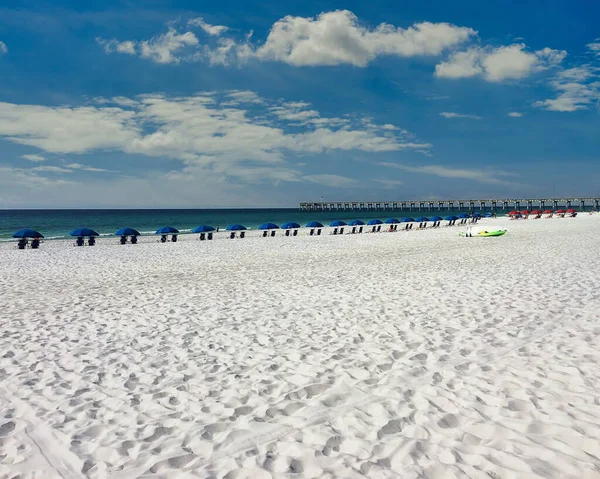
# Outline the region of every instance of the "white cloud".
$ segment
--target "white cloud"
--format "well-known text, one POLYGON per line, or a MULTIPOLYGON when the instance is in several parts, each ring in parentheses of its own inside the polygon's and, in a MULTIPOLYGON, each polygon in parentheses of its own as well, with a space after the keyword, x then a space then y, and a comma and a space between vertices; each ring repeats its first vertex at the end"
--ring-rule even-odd
POLYGON ((91 172, 110 172, 110 170, 99 168, 86 166, 79 163, 73 163, 63 166, 66 168, 73 170, 79 170, 91 172))
POLYGON ((598 55, 600 55, 600 42, 594 42, 588 44, 587 47, 589 50, 597 54, 598 55))
POLYGON ((43 156, 36 154, 24 154, 26 155, 21 155, 21 158, 25 159, 29 161, 36 162, 40 162, 45 161, 45 158, 43 156))
POLYGON ((523 116, 523 114, 519 112, 509 112, 508 115, 510 117, 518 118, 523 116))
POLYGON ((432 175, 445 178, 460 179, 466 179, 484 183, 508 185, 516 186, 517 184, 503 179, 500 177, 515 176, 511 173, 497 170, 485 170, 469 169, 451 168, 439 165, 427 165, 415 167, 395 163, 385 162, 380 162, 379 165, 398 169, 412 173, 418 173, 432 175))
POLYGON ((526 77, 532 74, 559 64, 566 56, 566 52, 547 48, 533 52, 525 51, 525 44, 512 44, 514 45, 499 47, 494 49, 478 47, 472 47, 465 51, 452 54, 448 60, 436 65, 435 76, 445 78, 463 78, 479 76, 491 82, 498 82, 509 79, 518 79, 526 77))
POLYGON ((382 185, 386 188, 388 189, 392 189, 396 187, 404 184, 404 182, 400 180, 388 179, 375 179, 374 181, 382 185))
POLYGON ((96 41, 103 46, 106 53, 118 53, 132 55, 139 55, 140 57, 150 59, 156 63, 163 64, 178 63, 182 59, 176 54, 188 47, 195 47, 199 45, 199 41, 193 32, 178 33, 175 29, 169 28, 168 32, 146 41, 137 42, 129 40, 125 41, 111 40, 106 40, 98 37, 96 41))
POLYGON ((357 180, 343 176, 338 175, 326 174, 318 174, 316 175, 307 175, 303 177, 303 179, 310 182, 319 184, 330 187, 342 188, 346 188, 354 186, 358 184, 357 180))
POLYGON ((0 42, 0 54, 6 54, 8 51, 8 49, 5 43, 1 41, 0 42))
MULTIPOLYGON (((184 170, 174 171, 171 177, 183 179, 186 175, 209 177, 216 181, 233 177, 243 181, 298 181, 302 179, 302 171, 288 165, 288 157, 300 155, 304 158, 333 151, 389 152, 410 149, 429 149, 431 145, 419 142, 409 133, 393 125, 378 125, 371 120, 366 124, 358 117, 339 118, 322 116, 307 103, 297 102, 270 101, 251 92, 238 91, 221 94, 210 92, 187 97, 167 97, 163 95, 144 95, 133 98, 96 99, 86 106, 72 107, 54 107, 0 103, 0 138, 16 143, 33 146, 50 153, 78 154, 97 151, 118 152, 176 159, 183 163, 184 170), (244 104, 231 105, 233 98, 244 104), (312 120, 323 120, 318 125, 312 120), (301 124, 298 118, 306 118, 301 124)), ((74 162, 38 171, 39 173, 63 170, 104 171, 74 162)))
POLYGON ((228 27, 208 25, 202 18, 191 20, 187 24, 199 27, 210 36, 219 37, 214 45, 200 44, 193 32, 179 33, 171 27, 168 32, 149 41, 136 42, 98 39, 108 53, 118 52, 131 54, 137 53, 158 63, 177 63, 181 58, 173 54, 186 46, 191 47, 194 52, 184 58, 191 61, 207 60, 212 64, 227 65, 231 63, 253 59, 261 61, 277 61, 296 66, 349 65, 364 67, 379 56, 390 55, 405 57, 437 55, 466 41, 477 33, 472 29, 445 23, 420 22, 405 28, 383 23, 373 28, 361 25, 358 19, 352 12, 343 10, 322 13, 315 18, 287 16, 275 22, 272 26, 264 43, 260 44, 251 43, 252 33, 248 34, 243 41, 222 37, 228 27))
POLYGON ((188 24, 194 26, 201 28, 206 34, 213 36, 218 36, 228 30, 228 27, 219 25, 212 25, 205 22, 202 17, 197 17, 197 18, 189 20, 188 24))
POLYGON ((598 79, 597 70, 589 65, 582 65, 580 66, 566 69, 558 73, 549 83, 550 87, 555 90, 558 94, 555 98, 535 102, 533 105, 547 110, 561 112, 570 112, 587 109, 593 104, 597 104, 600 99, 600 82, 598 79))
POLYGON ((453 112, 441 112, 440 115, 448 119, 454 119, 458 118, 471 119, 480 120, 483 118, 480 116, 469 114, 461 114, 453 112))
POLYGON ((264 44, 257 49, 255 54, 259 59, 280 61, 297 66, 333 65, 348 64, 363 67, 380 55, 414 56, 436 55, 467 40, 477 33, 470 28, 456 26, 446 23, 418 23, 406 29, 383 23, 372 29, 360 25, 358 18, 352 12, 345 10, 339 10, 320 14, 315 18, 287 16, 274 23, 264 44))
POLYGON ((29 169, 34 172, 41 172, 62 173, 72 173, 71 169, 48 165, 42 165, 44 166, 40 166, 29 169))

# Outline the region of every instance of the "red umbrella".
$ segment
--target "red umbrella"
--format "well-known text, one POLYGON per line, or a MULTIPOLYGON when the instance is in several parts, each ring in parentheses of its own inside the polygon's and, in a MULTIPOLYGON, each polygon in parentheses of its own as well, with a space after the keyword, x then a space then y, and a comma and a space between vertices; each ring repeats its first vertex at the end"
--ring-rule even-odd
POLYGON ((570 213, 574 213, 577 211, 574 209, 569 209, 565 212, 570 213))
POLYGON ((510 213, 509 211, 509 216, 515 215, 519 215, 521 213, 517 211, 511 211, 510 213))
POLYGON ((562 209, 558 210, 555 212, 560 214, 562 213, 566 213, 566 211, 562 209))
POLYGON ((545 210, 544 209, 543 214, 551 214, 554 212, 551 210, 545 210))
POLYGON ((540 210, 535 210, 530 213, 536 215, 538 214, 542 214, 542 211, 540 210))
POLYGON ((520 212, 520 214, 525 215, 529 215, 530 213, 530 211, 528 210, 524 210, 520 212))

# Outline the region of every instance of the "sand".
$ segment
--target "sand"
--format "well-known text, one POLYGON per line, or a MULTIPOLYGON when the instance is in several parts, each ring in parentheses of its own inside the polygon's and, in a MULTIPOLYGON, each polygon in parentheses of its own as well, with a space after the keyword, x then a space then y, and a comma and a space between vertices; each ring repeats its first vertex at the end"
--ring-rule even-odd
POLYGON ((158 244, 154 238, 138 245, 117 246, 115 238, 101 239, 95 247, 75 248, 68 242, 45 242, 39 250, 18 251, 14 245, 0 245, 0 478, 352 478, 600 478, 600 258, 598 254, 600 214, 572 219, 483 220, 510 229, 506 236, 495 238, 459 238, 460 226, 435 230, 341 236, 257 238, 254 231, 244 240, 195 241, 195 236, 182 236, 177 244, 158 244))

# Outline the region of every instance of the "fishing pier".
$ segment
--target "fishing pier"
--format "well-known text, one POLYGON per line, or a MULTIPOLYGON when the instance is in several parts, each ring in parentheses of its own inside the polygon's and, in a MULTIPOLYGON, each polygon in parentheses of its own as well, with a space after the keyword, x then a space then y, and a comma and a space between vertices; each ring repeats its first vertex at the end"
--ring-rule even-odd
POLYGON ((593 206, 596 210, 600 209, 600 197, 574 197, 570 198, 527 198, 497 199, 466 199, 444 200, 417 200, 395 201, 352 201, 334 202, 330 201, 316 202, 301 202, 300 211, 315 211, 332 212, 339 211, 343 212, 352 211, 436 211, 477 210, 505 210, 514 209, 518 210, 525 208, 530 210, 535 208, 544 209, 557 209, 561 207, 572 208, 577 207, 583 210, 587 206, 593 206))

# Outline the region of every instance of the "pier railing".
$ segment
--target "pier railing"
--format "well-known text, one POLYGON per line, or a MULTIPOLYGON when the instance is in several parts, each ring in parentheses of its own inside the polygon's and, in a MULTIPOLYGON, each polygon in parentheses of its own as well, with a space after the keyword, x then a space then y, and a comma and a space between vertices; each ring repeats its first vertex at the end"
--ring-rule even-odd
POLYGON ((300 202, 300 211, 307 211, 424 211, 429 210, 433 211, 454 210, 482 210, 489 209, 494 210, 525 209, 557 209, 561 207, 570 208, 578 207, 582 209, 593 206, 596 210, 600 209, 600 197, 574 197, 570 198, 537 198, 485 199, 429 200, 382 201, 308 202, 300 202))

